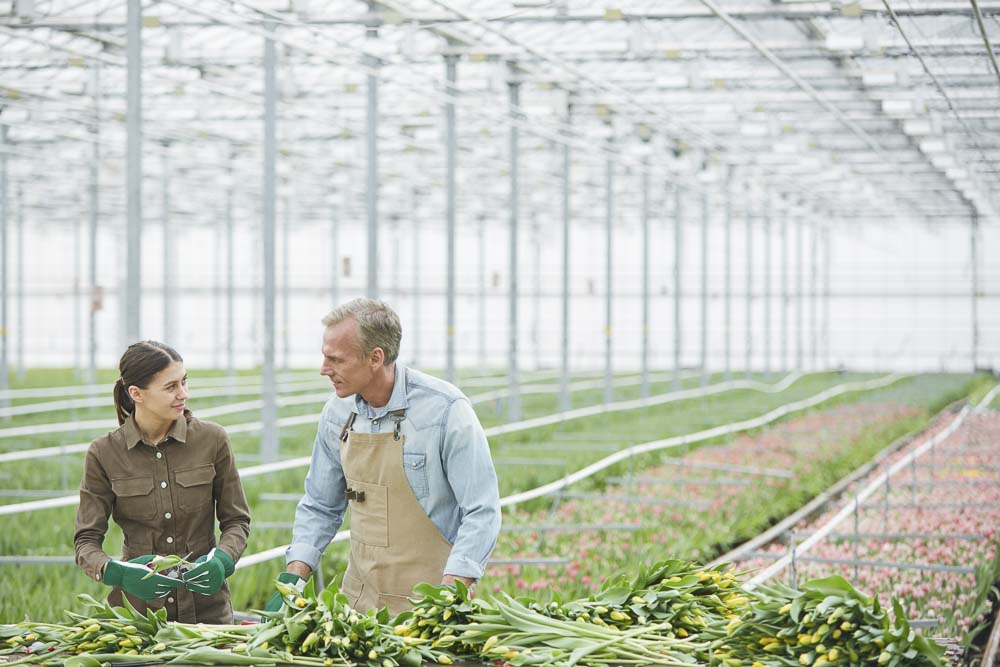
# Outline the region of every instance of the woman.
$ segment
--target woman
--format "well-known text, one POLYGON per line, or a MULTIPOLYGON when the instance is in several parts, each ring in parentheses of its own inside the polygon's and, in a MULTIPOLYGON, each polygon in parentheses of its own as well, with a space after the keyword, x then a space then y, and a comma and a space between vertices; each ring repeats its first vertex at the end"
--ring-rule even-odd
POLYGON ((138 610, 166 608, 168 619, 184 622, 226 624, 233 622, 229 590, 225 583, 246 545, 251 519, 229 440, 223 427, 194 418, 186 406, 188 394, 186 371, 181 357, 173 348, 153 340, 131 344, 119 361, 120 377, 114 385, 114 400, 120 428, 95 440, 90 446, 85 461, 75 533, 76 561, 89 577, 113 587, 108 600, 114 605, 122 605, 122 591, 138 610), (156 555, 173 555, 196 559, 197 565, 177 580, 160 574, 150 576, 146 564, 156 555), (122 561, 112 560, 102 549, 110 514, 123 531, 124 541, 122 561), (222 537, 216 545, 214 517, 218 517, 222 537))

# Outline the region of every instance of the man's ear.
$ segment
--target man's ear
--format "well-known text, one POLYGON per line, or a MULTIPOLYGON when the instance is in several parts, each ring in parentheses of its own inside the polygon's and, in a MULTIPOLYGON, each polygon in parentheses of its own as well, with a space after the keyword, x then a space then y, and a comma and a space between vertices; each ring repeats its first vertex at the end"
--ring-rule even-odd
POLYGON ((383 365, 385 360, 385 354, 383 348, 377 347, 372 350, 369 360, 373 367, 377 367, 383 365))

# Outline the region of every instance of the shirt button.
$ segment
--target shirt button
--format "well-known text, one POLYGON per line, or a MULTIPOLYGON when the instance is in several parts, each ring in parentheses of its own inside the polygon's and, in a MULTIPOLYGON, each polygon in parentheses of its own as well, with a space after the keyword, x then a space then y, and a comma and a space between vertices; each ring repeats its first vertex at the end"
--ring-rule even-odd
POLYGON ((174 540, 173 537, 168 537, 167 536, 166 541, 168 544, 173 543, 174 540))
POLYGON ((172 597, 168 597, 167 600, 168 603, 172 603, 174 602, 174 598, 172 597))
POLYGON ((380 420, 376 419, 372 421, 372 425, 376 427, 379 425, 379 421, 380 420))
POLYGON ((167 488, 167 482, 164 481, 160 483, 161 488, 167 488))
POLYGON ((170 519, 172 518, 172 514, 169 512, 168 512, 164 515, 166 519, 170 519))
POLYGON ((162 452, 157 452, 156 455, 157 460, 162 458, 162 452))

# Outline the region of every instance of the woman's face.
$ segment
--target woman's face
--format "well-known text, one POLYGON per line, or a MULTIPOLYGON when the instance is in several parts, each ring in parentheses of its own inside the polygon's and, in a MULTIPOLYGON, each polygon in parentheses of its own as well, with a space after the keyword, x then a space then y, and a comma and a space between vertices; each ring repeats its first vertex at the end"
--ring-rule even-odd
POLYGON ((175 361, 155 375, 150 382, 147 388, 143 389, 133 386, 128 389, 137 409, 145 412, 148 416, 165 421, 173 421, 183 415, 189 393, 187 386, 187 372, 182 362, 175 361))

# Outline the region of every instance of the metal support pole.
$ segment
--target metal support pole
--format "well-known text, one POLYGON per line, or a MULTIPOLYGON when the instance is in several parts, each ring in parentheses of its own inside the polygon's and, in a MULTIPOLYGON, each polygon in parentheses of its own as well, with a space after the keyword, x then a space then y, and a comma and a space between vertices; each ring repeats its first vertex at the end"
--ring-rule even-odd
POLYGON ((979 218, 978 211, 973 209, 971 218, 970 239, 970 249, 971 275, 972 279, 970 300, 971 310, 971 351, 972 371, 975 372, 979 367, 978 353, 979 349, 979 328, 978 297, 980 289, 979 282, 979 265, 978 248, 979 218))
POLYGON ((86 383, 90 385, 96 384, 96 360, 98 346, 96 328, 97 311, 100 304, 99 287, 97 283, 97 259, 98 221, 100 210, 100 164, 101 160, 100 141, 100 108, 101 94, 99 61, 95 61, 92 69, 93 119, 90 129, 93 138, 92 145, 92 157, 89 169, 89 236, 88 251, 89 291, 90 295, 88 313, 88 360, 86 383))
POLYGON ((789 368, 789 312, 790 304, 789 281, 789 230, 788 211, 784 210, 781 215, 780 226, 781 252, 781 343, 780 368, 781 372, 787 372, 789 368))
POLYGON ((795 222, 797 256, 796 265, 797 270, 796 275, 796 357, 795 368, 799 371, 804 370, 804 243, 804 217, 800 216, 795 222))
POLYGON ((127 13, 127 104, 126 121, 127 143, 126 178, 127 222, 126 227, 126 270, 124 290, 124 321, 123 334, 125 339, 123 347, 140 339, 141 285, 142 184, 142 46, 141 42, 142 22, 141 0, 128 0, 127 13))
MULTIPOLYGON (((370 69, 367 78, 367 132, 366 136, 367 156, 367 178, 366 199, 368 243, 367 272, 367 297, 378 298, 378 284, 378 150, 377 140, 378 122, 378 78, 375 72, 380 63, 377 59, 366 54, 362 57, 364 65, 370 69)), ((369 29, 369 36, 377 36, 377 30, 369 29)))
POLYGON ((789 531, 790 553, 791 559, 789 571, 789 584, 792 589, 797 589, 797 580, 798 576, 797 565, 797 535, 794 529, 789 531))
POLYGON ((234 217, 233 212, 235 183, 233 171, 236 158, 235 152, 231 150, 227 166, 228 178, 226 193, 225 223, 226 249, 226 354, 227 382, 230 395, 233 395, 235 387, 235 348, 234 281, 235 276, 234 247, 235 240, 234 229, 234 217))
MULTIPOLYGON (((331 245, 330 249, 331 269, 330 279, 331 295, 331 307, 335 307, 339 305, 341 300, 340 289, 340 276, 342 268, 339 248, 340 222, 338 215, 337 207, 332 202, 330 205, 330 239, 331 245)), ((344 198, 343 210, 345 214, 348 209, 348 197, 346 193, 350 188, 346 183, 344 186, 345 193, 344 198)))
POLYGON ((732 347, 731 335, 732 331, 732 197, 732 188, 731 179, 727 179, 724 206, 724 335, 724 381, 732 381, 731 361, 732 347))
POLYGON ((174 314, 174 234, 171 224, 170 204, 169 153, 169 142, 163 142, 161 156, 161 193, 162 197, 161 218, 161 226, 163 238, 163 334, 165 342, 170 345, 176 344, 174 324, 175 319, 174 314))
POLYGON ((883 508, 883 532, 888 533, 888 517, 890 501, 890 476, 887 472, 885 479, 885 492, 883 508))
POLYGON ((746 228, 745 238, 746 254, 746 301, 745 305, 746 313, 745 332, 746 336, 745 375, 748 380, 752 374, 753 350, 753 228, 753 215, 748 182, 745 222, 746 228))
POLYGON ((683 197, 680 186, 675 186, 674 191, 675 198, 674 217, 674 309, 674 370, 672 382, 672 386, 675 391, 680 389, 681 359, 682 334, 681 327, 681 295, 683 229, 682 212, 683 197))
POLYGON ((764 356, 763 370, 766 375, 771 373, 771 298, 772 246, 773 242, 772 233, 772 219, 775 209, 772 198, 767 195, 767 206, 764 217, 764 267, 763 271, 764 279, 763 299, 764 303, 764 343, 763 348, 764 356))
POLYGON ((650 264, 649 189, 649 179, 650 163, 649 156, 644 156, 641 171, 641 191, 642 202, 641 207, 642 251, 642 313, 641 336, 641 398, 648 398, 650 393, 649 378, 649 342, 650 320, 650 264))
POLYGON ((445 380, 455 383, 455 301, 456 279, 455 253, 456 237, 456 144, 456 123, 454 98, 457 94, 456 81, 457 55, 446 55, 447 96, 445 104, 446 136, 446 237, 447 290, 446 305, 446 357, 445 380))
MULTIPOLYGON (((82 258, 80 253, 73 253, 73 276, 72 299, 73 327, 73 377, 79 379, 83 377, 82 364, 82 345, 83 337, 82 328, 81 305, 82 258)), ((82 241, 82 219, 78 217, 73 220, 73 248, 80 248, 82 241)), ((23 250, 18 240, 17 257, 23 258, 23 250)), ((23 379, 21 375, 21 360, 18 360, 18 378, 19 382, 23 379)), ((23 329, 19 324, 17 335, 19 340, 23 334, 23 329)), ((21 308, 19 304, 18 309, 18 320, 21 316, 21 308)), ((21 280, 19 267, 18 282, 21 280)), ((19 302, 20 300, 21 289, 19 285, 19 302)), ((18 353, 20 356, 20 343, 18 353)), ((18 225, 22 224, 19 219, 18 225)))
MULTIPOLYGON (((0 390, 5 392, 9 389, 8 364, 8 289, 7 281, 9 261, 7 226, 8 210, 8 178, 9 180, 7 151, 8 137, 8 126, 0 123, 0 390)), ((0 408, 9 406, 9 400, 4 393, 0 398, 0 408)))
MULTIPOLYGON (((264 156, 262 205, 263 209, 262 234, 264 281, 263 305, 264 313, 264 341, 262 379, 262 420, 260 458, 262 462, 276 461, 278 454, 277 414, 275 366, 275 284, 276 168, 277 146, 276 137, 277 115, 276 47, 273 38, 264 38, 264 156)), ((274 33, 274 23, 268 23, 266 27, 268 33, 274 33)))
MULTIPOLYGON (((605 253, 605 360, 604 389, 604 403, 610 403, 614 400, 612 346, 613 302, 613 231, 614 209, 614 165, 610 155, 606 158, 605 171, 606 178, 605 253)), ((608 145, 609 150, 613 150, 613 138, 609 138, 608 145)))
POLYGON ((819 230, 811 226, 810 233, 810 282, 809 299, 810 321, 810 369, 816 371, 819 367, 819 335, 818 312, 819 290, 819 230))
POLYGON ((542 315, 541 311, 542 293, 542 247, 543 249, 541 227, 537 219, 537 213, 533 209, 531 217, 532 274, 533 278, 532 305, 531 345, 533 353, 533 367, 535 371, 542 367, 540 336, 542 315))
POLYGON ((509 321, 509 377, 510 393, 508 407, 508 419, 512 422, 521 420, 521 399, 519 378, 518 345, 518 256, 519 194, 519 129, 517 125, 521 120, 520 103, 520 90, 521 82, 514 63, 508 63, 511 78, 508 82, 511 126, 510 127, 510 229, 509 254, 510 258, 509 321))
MULTIPOLYGON (((859 559, 859 546, 860 540, 858 539, 859 531, 859 502, 858 485, 856 481, 854 492, 854 507, 853 511, 854 527, 853 557, 856 564, 859 559)), ((858 580, 858 567, 855 563, 854 570, 854 580, 858 580)))
POLYGON ((830 231, 829 227, 824 227, 822 241, 824 257, 823 262, 824 276, 823 299, 824 314, 823 319, 823 341, 825 364, 826 369, 832 368, 831 317, 831 254, 830 231))
POLYGON ((282 371, 287 373, 289 369, 289 361, 290 347, 289 340, 290 326, 290 284, 289 252, 291 220, 291 198, 286 194, 282 199, 283 208, 282 233, 282 322, 281 330, 282 360, 281 366, 282 371))
POLYGON ((486 311, 487 289, 486 266, 487 257, 485 233, 486 225, 486 216, 481 213, 478 218, 477 233, 479 259, 478 290, 479 299, 478 316, 478 351, 479 367, 484 367, 487 361, 486 340, 486 311))
POLYGON ((567 101, 565 122, 566 126, 563 147, 562 193, 562 256, 561 333, 560 395, 560 410, 569 411, 572 406, 570 387, 569 352, 570 340, 570 321, 569 317, 570 297, 570 260, 571 182, 570 127, 572 120, 572 98, 567 101))
POLYGON ((420 217, 418 213, 418 205, 419 193, 418 188, 414 187, 411 190, 412 231, 413 235, 413 261, 412 282, 414 314, 411 324, 413 335, 412 362, 416 366, 422 354, 422 346, 421 327, 420 323, 422 310, 421 305, 421 285, 420 281, 421 273, 422 257, 420 217))
POLYGON ((706 191, 702 196, 702 210, 701 243, 702 254, 701 263, 701 315, 700 338, 700 382, 702 387, 708 386, 708 307, 708 231, 710 212, 710 203, 709 196, 706 191))
MULTIPOLYGON (((16 205, 17 215, 15 219, 17 236, 16 243, 17 268, 15 280, 17 305, 16 314, 17 327, 16 336, 16 376, 19 383, 23 384, 25 375, 24 352, 25 325, 24 320, 24 216, 25 202, 22 184, 18 184, 16 192, 16 205)), ((77 336, 74 342, 75 356, 75 368, 79 371, 79 344, 80 337, 78 297, 79 291, 79 259, 78 254, 74 253, 75 262, 74 283, 75 288, 74 309, 74 319, 77 336)), ((75 222, 74 227, 78 237, 79 224, 75 222)))

